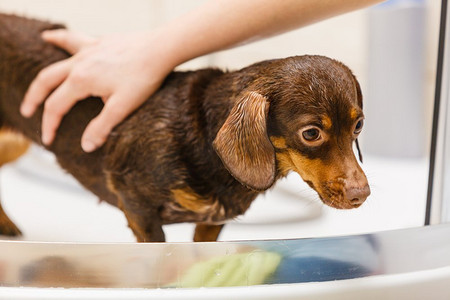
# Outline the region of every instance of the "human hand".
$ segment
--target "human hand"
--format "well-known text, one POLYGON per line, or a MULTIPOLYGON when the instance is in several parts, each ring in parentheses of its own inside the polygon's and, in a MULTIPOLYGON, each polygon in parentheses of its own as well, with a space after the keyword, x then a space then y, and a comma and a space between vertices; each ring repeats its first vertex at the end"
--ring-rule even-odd
POLYGON ((90 96, 96 96, 101 98, 105 104, 100 114, 89 123, 84 132, 81 141, 82 148, 86 152, 94 151, 104 143, 112 129, 145 101, 160 85, 166 76, 175 66, 169 59, 165 59, 160 40, 157 44, 157 34, 140 34, 116 35, 97 39, 82 34, 64 30, 45 31, 41 36, 44 40, 64 49, 74 55, 69 58, 55 63, 43 69, 32 82, 25 96, 20 109, 23 116, 28 117, 32 116, 39 105, 45 101, 42 122, 42 142, 46 145, 50 145, 53 141, 58 127, 63 117, 77 102, 90 96))

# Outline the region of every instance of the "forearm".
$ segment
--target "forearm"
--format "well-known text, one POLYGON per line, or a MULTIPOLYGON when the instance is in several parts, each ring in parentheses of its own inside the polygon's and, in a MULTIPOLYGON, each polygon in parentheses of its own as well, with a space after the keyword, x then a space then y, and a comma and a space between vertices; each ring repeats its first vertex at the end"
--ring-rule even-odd
POLYGON ((372 5, 384 0, 249 0, 245 1, 239 0, 215 0, 208 2, 196 9, 167 24, 160 28, 162 36, 167 38, 163 40, 166 48, 175 66, 196 57, 213 52, 265 38, 304 26, 338 15, 372 5))

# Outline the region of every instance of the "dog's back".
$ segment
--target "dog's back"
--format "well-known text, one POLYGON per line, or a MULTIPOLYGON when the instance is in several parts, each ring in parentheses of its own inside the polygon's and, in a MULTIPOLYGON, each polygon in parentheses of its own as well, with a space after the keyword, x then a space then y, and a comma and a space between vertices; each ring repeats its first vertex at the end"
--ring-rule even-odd
MULTIPOLYGON (((89 121, 100 112, 103 104, 99 98, 93 98, 78 102, 63 119, 53 143, 46 148, 54 153, 60 165, 100 198, 127 211, 140 211, 144 214, 157 216, 156 224, 192 221, 218 221, 241 214, 246 210, 257 193, 248 189, 235 180, 224 167, 212 146, 212 142, 231 105, 228 94, 218 98, 216 90, 228 85, 223 82, 216 88, 211 82, 225 74, 220 70, 206 69, 193 72, 174 72, 168 76, 160 89, 136 112, 114 129, 104 147, 92 153, 84 153, 80 146, 81 135, 89 121), (206 97, 207 89, 214 89, 214 97, 206 97), (139 199, 141 194, 148 199, 139 199), (223 202, 229 203, 224 209, 223 202), (216 198, 219 193, 223 199, 216 198)), ((42 105, 30 119, 22 117, 19 112, 20 104, 30 83, 43 68, 54 62, 68 57, 67 53, 44 42, 39 36, 43 30, 60 28, 61 26, 14 16, 0 14, 0 122, 3 131, 6 127, 19 132, 40 145, 42 105)), ((138 217, 126 215, 129 220, 138 217)))
MULTIPOLYGON (((40 37, 41 32, 48 29, 52 29, 61 28, 62 26, 25 18, 10 15, 0 14, 0 77, 1 109, 2 117, 0 121, 2 126, 10 123, 19 124, 24 122, 29 123, 28 121, 20 117, 18 108, 25 92, 32 80, 38 73, 43 68, 51 63, 68 57, 68 54, 44 42, 40 37)), ((25 133, 36 142, 39 142, 40 136, 40 131, 35 130, 36 126, 32 129, 27 126, 20 126, 25 133)), ((33 125, 40 121, 41 113, 37 113, 32 120, 33 125)))
MULTIPOLYGON (((40 33, 45 30, 62 28, 62 26, 36 20, 0 14, 0 123, 3 130, 11 130, 21 133, 36 143, 41 144, 41 131, 42 105, 31 118, 23 118, 19 112, 20 104, 28 87, 39 71, 51 63, 67 58, 69 54, 43 41, 40 37, 40 33)), ((98 98, 91 101, 83 101, 76 105, 70 114, 65 117, 62 123, 56 140, 48 149, 55 153, 59 162, 67 171, 73 175, 86 187, 108 202, 115 203, 115 196, 106 189, 99 160, 102 155, 102 150, 90 155, 84 153, 79 145, 82 132, 89 120, 101 111, 102 103, 98 98)))

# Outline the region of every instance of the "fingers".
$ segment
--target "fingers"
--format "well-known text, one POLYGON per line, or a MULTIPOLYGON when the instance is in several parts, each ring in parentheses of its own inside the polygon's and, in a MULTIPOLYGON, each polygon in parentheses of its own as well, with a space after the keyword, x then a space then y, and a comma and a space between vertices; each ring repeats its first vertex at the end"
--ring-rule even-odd
POLYGON ((65 50, 71 54, 74 54, 80 51, 82 47, 95 43, 96 39, 92 37, 76 32, 70 31, 63 29, 58 29, 56 30, 52 30, 44 31, 41 36, 45 41, 53 44, 65 50))
MULTIPOLYGON (((82 147, 88 153, 103 145, 111 130, 144 101, 152 91, 149 87, 149 80, 154 78, 156 74, 150 74, 143 67, 139 56, 148 44, 135 47, 124 46, 123 40, 116 37, 108 39, 97 40, 80 34, 63 30, 56 30, 43 33, 43 39, 76 55, 63 61, 51 65, 40 72, 27 91, 21 109, 22 115, 30 117, 45 100, 44 110, 42 118, 42 142, 47 145, 53 142, 57 129, 66 113, 80 100, 93 95, 102 97, 106 103, 100 114, 88 124, 82 138, 82 147), (134 78, 124 81, 122 77, 126 74, 134 78)), ((157 88, 161 82, 156 82, 152 87, 157 88)), ((157 77, 162 72, 156 72, 157 77)))
POLYGON ((51 65, 40 71, 36 78, 34 80, 29 87, 26 93, 23 101, 21 105, 20 110, 21 114, 25 117, 31 117, 34 113, 38 106, 42 104, 49 94, 66 79, 71 69, 71 63, 70 59, 66 60, 60 61, 51 65))
MULTIPOLYGON (((73 65, 71 59, 67 59, 55 63, 41 70, 35 80, 31 84, 25 96, 20 110, 23 116, 30 117, 35 111, 38 106, 43 103, 46 97, 58 86, 66 79, 73 65)), ((44 31, 42 34, 43 39, 60 47, 73 54, 79 51, 82 47, 94 43, 97 39, 82 34, 61 29, 59 30, 54 30, 44 31)))
POLYGON ((138 98, 134 99, 128 99, 128 101, 122 101, 125 99, 130 98, 129 94, 124 93, 122 94, 116 94, 110 97, 106 103, 103 109, 98 116, 91 121, 86 128, 83 134, 81 142, 82 149, 86 152, 91 152, 103 145, 112 129, 121 122, 144 101, 138 98))
POLYGON ((50 145, 53 141, 55 137, 57 129, 59 126, 63 117, 78 101, 87 97, 88 96, 83 89, 77 88, 69 81, 64 81, 48 98, 46 101, 42 118, 42 141, 44 145, 50 145))

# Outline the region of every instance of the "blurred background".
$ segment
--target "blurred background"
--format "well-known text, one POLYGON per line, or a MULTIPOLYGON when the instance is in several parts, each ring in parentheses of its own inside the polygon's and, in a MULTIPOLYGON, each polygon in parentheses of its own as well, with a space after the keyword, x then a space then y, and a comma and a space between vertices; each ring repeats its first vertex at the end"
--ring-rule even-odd
MULTIPOLYGON (((259 198, 244 217, 234 220, 223 232, 221 239, 289 238, 358 233, 424 225, 429 150, 439 28, 440 0, 390 0, 378 6, 340 16, 266 40, 205 56, 180 65, 178 69, 194 69, 211 66, 232 69, 240 68, 261 60, 308 54, 320 54, 340 60, 351 68, 360 82, 363 91, 366 120, 361 139, 365 161, 363 167, 371 185, 372 195, 359 210, 339 211, 322 206, 316 195, 294 173, 282 181, 272 190, 259 198)), ((120 212, 98 201, 55 165, 53 157, 37 148, 33 148, 26 156, 1 171, 0 178, 4 208, 24 233, 24 240, 67 241, 134 241, 120 212)), ((98 36, 119 32, 151 30, 200 5, 206 1, 193 0, 0 0, 0 11, 63 23, 72 29, 98 36)), ((182 224, 165 227, 169 240, 180 241, 190 240, 191 226, 182 224)))

